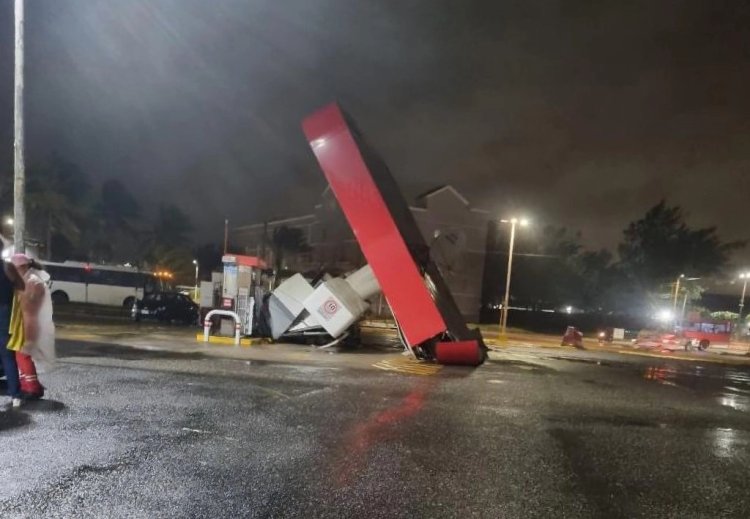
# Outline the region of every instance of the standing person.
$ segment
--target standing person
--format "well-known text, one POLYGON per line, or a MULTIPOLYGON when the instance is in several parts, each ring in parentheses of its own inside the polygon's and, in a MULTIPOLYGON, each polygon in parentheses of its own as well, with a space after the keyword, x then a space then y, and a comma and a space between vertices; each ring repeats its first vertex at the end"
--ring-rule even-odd
MULTIPOLYGON (((11 400, 12 407, 19 407, 22 402, 18 368, 14 351, 7 348, 10 337, 10 327, 12 307, 14 300, 14 291, 20 278, 15 271, 14 266, 3 261, 3 268, 0 268, 0 362, 6 377, 7 393, 11 400)), ((0 253, 2 250, 2 243, 0 243, 0 253)))
POLYGON ((23 344, 20 350, 16 352, 16 359, 20 375, 20 382, 21 392, 24 397, 32 399, 42 398, 44 394, 44 388, 39 381, 35 361, 45 368, 51 367, 55 360, 54 345, 55 338, 54 324, 52 318, 52 305, 51 298, 47 284, 50 278, 41 265, 24 254, 16 254, 10 259, 22 278, 24 287, 18 294, 17 301, 19 302, 23 324, 23 344))

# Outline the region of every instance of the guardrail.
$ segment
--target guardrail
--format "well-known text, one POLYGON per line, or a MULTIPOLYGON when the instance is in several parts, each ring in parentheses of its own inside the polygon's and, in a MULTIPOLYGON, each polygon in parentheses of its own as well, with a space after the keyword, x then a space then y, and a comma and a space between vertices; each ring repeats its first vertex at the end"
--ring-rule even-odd
POLYGON ((204 319, 204 342, 209 342, 210 330, 212 323, 211 319, 214 315, 227 316, 233 318, 235 325, 235 337, 234 344, 240 346, 241 324, 238 314, 232 311, 224 310, 220 310, 213 310, 207 313, 204 319))

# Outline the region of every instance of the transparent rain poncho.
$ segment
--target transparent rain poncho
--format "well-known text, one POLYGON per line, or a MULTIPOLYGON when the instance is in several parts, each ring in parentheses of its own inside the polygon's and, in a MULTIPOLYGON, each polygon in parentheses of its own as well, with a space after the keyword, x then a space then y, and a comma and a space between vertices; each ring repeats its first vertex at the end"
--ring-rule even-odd
POLYGON ((49 285, 50 277, 48 273, 31 268, 24 276, 25 288, 20 294, 20 299, 23 316, 25 342, 20 352, 31 356, 39 371, 44 372, 53 368, 56 360, 55 347, 55 328, 53 320, 53 309, 49 285))

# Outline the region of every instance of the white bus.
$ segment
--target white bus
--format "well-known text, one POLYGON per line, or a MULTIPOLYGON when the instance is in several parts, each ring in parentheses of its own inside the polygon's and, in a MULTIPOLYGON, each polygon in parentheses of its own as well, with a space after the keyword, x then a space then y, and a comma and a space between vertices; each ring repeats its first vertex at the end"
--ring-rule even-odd
POLYGON ((51 294, 54 304, 71 302, 116 306, 132 307, 136 299, 141 299, 147 294, 165 289, 164 280, 168 275, 158 275, 129 267, 111 266, 67 261, 63 263, 41 262, 51 278, 51 294))

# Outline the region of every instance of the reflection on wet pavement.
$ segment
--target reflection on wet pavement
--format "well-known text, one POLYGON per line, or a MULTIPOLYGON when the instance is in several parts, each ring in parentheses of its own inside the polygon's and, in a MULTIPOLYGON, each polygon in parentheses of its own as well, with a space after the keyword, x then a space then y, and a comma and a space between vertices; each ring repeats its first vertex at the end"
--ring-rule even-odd
POLYGON ((744 412, 750 411, 750 376, 747 372, 729 368, 718 370, 709 370, 702 366, 694 366, 689 369, 680 370, 675 367, 661 365, 663 366, 648 366, 643 370, 643 379, 666 385, 691 389, 700 392, 715 396, 716 400, 720 405, 744 412))
POLYGON ((708 431, 709 441, 712 449, 712 453, 717 457, 722 458, 734 458, 738 456, 744 456, 744 451, 747 447, 748 443, 747 432, 737 430, 730 428, 716 428, 708 431))
POLYGON ((732 394, 723 394, 718 397, 719 404, 740 411, 747 412, 750 407, 748 404, 748 398, 740 395, 732 394))
POLYGON ((378 444, 398 435, 398 426, 403 428, 403 422, 412 418, 423 409, 426 397, 431 390, 435 386, 435 382, 426 382, 415 385, 409 393, 389 407, 380 410, 371 415, 368 419, 353 425, 350 430, 342 434, 341 452, 335 457, 334 470, 336 474, 334 480, 339 488, 351 483, 356 477, 358 473, 366 464, 371 450, 378 444))

